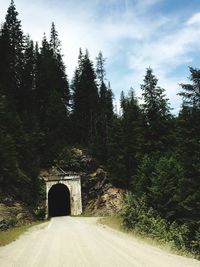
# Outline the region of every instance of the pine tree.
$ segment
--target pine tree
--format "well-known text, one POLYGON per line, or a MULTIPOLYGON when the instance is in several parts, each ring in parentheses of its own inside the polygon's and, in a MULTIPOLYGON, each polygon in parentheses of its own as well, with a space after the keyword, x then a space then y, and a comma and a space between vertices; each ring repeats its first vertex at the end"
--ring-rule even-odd
POLYGON ((18 13, 15 8, 14 1, 11 1, 6 17, 6 19, 2 26, 0 34, 0 109, 0 116, 1 132, 0 130, 1 146, 0 150, 1 164, 0 168, 1 176, 1 183, 4 189, 4 194, 12 195, 16 198, 33 204, 36 192, 39 163, 35 143, 36 138, 34 127, 33 117, 31 115, 33 112, 32 107, 32 91, 33 87, 32 82, 33 71, 32 66, 32 57, 33 43, 27 38, 26 43, 21 27, 21 23, 18 19, 18 13), (20 191, 22 187, 24 191, 20 191))
POLYGON ((103 56, 102 52, 99 52, 99 54, 97 58, 95 59, 97 60, 96 67, 96 72, 98 81, 99 97, 99 110, 101 118, 100 120, 104 120, 104 126, 103 124, 104 129, 106 129, 111 121, 112 120, 113 112, 113 95, 112 90, 110 86, 110 81, 106 87, 106 75, 105 64, 106 60, 103 56))
POLYGON ((144 147, 146 153, 157 152, 163 152, 168 150, 172 143, 170 131, 171 129, 170 125, 171 119, 170 110, 168 102, 164 93, 166 91, 158 86, 157 85, 158 79, 155 77, 151 68, 148 68, 144 79, 144 83, 145 84, 141 85, 143 101, 144 101, 143 107, 145 127, 145 149, 144 147))
POLYGON ((128 186, 129 179, 126 176, 126 168, 124 162, 124 155, 123 138, 124 132, 123 134, 122 123, 121 118, 120 118, 115 115, 114 114, 111 126, 109 130, 107 148, 107 163, 108 169, 110 173, 110 180, 113 185, 125 188, 128 186))
POLYGON ((181 187, 181 182, 184 177, 184 170, 182 165, 179 159, 174 153, 162 157, 156 162, 154 162, 154 171, 150 174, 151 173, 146 174, 150 177, 151 181, 150 185, 148 189, 148 203, 151 203, 151 206, 159 212, 162 216, 162 217, 166 218, 171 221, 175 220, 181 222, 180 217, 179 195, 181 187))
POLYGON ((23 61, 24 41, 24 36, 21 27, 21 22, 18 18, 18 13, 15 6, 14 1, 12 0, 8 9, 6 17, 0 33, 0 63, 0 83, 5 93, 10 99, 13 103, 12 107, 18 110, 21 104, 20 101, 21 100, 18 93, 22 84, 23 61))
POLYGON ((78 67, 75 72, 72 88, 73 90, 73 115, 75 126, 75 130, 78 142, 85 145, 87 144, 90 145, 93 143, 96 135, 96 128, 98 112, 98 104, 99 100, 96 82, 96 77, 93 65, 89 58, 88 52, 86 51, 85 55, 82 55, 82 51, 80 50, 79 58, 78 67))
POLYGON ((34 139, 31 138, 32 136, 26 133, 23 128, 23 124, 20 118, 16 112, 11 108, 11 104, 8 100, 6 96, 0 96, 0 122, 1 126, 0 133, 0 139, 1 143, 0 150, 0 181, 1 185, 2 195, 6 195, 8 194, 16 199, 19 199, 26 202, 32 205, 36 196, 37 188, 37 180, 39 169, 38 159, 37 154, 35 150, 35 144, 34 139))
POLYGON ((36 107, 39 124, 42 130, 44 129, 44 124, 46 112, 48 104, 48 100, 50 96, 52 88, 52 82, 51 78, 53 74, 53 57, 51 49, 46 37, 46 35, 44 35, 42 42, 42 46, 39 52, 38 49, 35 54, 36 58, 36 73, 35 82, 36 86, 35 91, 36 103, 36 107))
POLYGON ((104 59, 103 56, 103 55, 101 51, 100 51, 97 58, 96 59, 97 63, 96 64, 96 69, 97 77, 99 81, 99 86, 101 86, 105 81, 106 72, 105 71, 104 65, 106 61, 105 57, 104 59))
POLYGON ((28 34, 25 40, 24 63, 24 67, 22 77, 22 84, 18 94, 19 94, 20 102, 19 113, 23 116, 28 116, 29 118, 27 118, 30 122, 30 116, 32 118, 34 110, 34 98, 35 70, 35 66, 34 45, 32 40, 31 40, 29 35, 28 34))
POLYGON ((109 135, 108 144, 108 165, 111 172, 115 174, 115 176, 112 181, 125 188, 129 188, 132 180, 132 176, 135 175, 140 161, 143 155, 142 154, 143 133, 142 124, 142 113, 139 106, 137 98, 135 96, 132 88, 126 97, 122 91, 121 96, 121 106, 122 114, 119 118, 115 118, 112 124, 109 135))
POLYGON ((195 69, 191 67, 190 68, 189 67, 191 74, 190 80, 192 81, 192 84, 181 84, 181 86, 184 91, 178 94, 183 97, 183 106, 186 107, 190 107, 194 110, 195 109, 200 109, 200 71, 199 69, 195 69))
POLYGON ((56 57, 61 53, 60 46, 61 48, 61 43, 58 37, 58 33, 55 27, 54 21, 53 23, 52 21, 50 36, 50 46, 53 51, 54 57, 56 57))
POLYGON ((96 67, 96 72, 98 81, 99 101, 99 111, 97 123, 97 133, 94 148, 95 151, 97 156, 101 162, 106 163, 107 155, 107 148, 108 136, 109 128, 111 127, 111 123, 113 118, 113 94, 111 88, 106 86, 105 81, 106 73, 104 65, 106 60, 103 56, 102 52, 101 51, 96 59, 97 60, 96 67))
POLYGON ((193 82, 190 84, 180 84, 183 90, 180 94, 183 98, 183 104, 179 116, 178 124, 179 138, 178 142, 180 155, 184 167, 185 173, 184 179, 182 181, 181 185, 182 187, 180 193, 180 204, 182 212, 182 216, 188 220, 198 221, 200 212, 199 196, 200 192, 200 183, 199 179, 200 171, 200 70, 196 69, 190 68, 191 75, 190 80, 193 82))
MULTIPOLYGON (((15 180, 17 176, 18 178, 17 163, 17 151, 15 139, 13 135, 16 133, 16 128, 15 130, 12 128, 13 112, 10 111, 10 108, 9 103, 6 96, 1 95, 0 98, 0 122, 1 126, 0 131, 0 138, 1 142, 0 151, 0 178, 1 190, 2 190, 1 194, 3 194, 3 190, 7 192, 10 187, 10 183, 14 183, 15 186, 15 180)), ((16 121, 15 119, 15 125, 17 125, 16 121)))
POLYGON ((67 77, 65 72, 65 68, 60 51, 60 42, 58 39, 58 35, 54 23, 51 30, 50 43, 47 39, 45 34, 43 38, 42 45, 39 51, 36 45, 35 58, 36 58, 35 77, 35 88, 37 115, 41 132, 41 136, 39 149, 39 153, 41 156, 42 165, 49 165, 57 157, 64 145, 68 144, 69 136, 69 100, 70 96, 67 77), (58 118, 54 117, 57 113, 58 118), (54 145, 52 145, 53 139, 54 141, 54 145), (59 140, 59 142, 55 142, 55 140, 59 140))
POLYGON ((70 94, 69 90, 69 86, 67 77, 64 63, 62 58, 61 49, 61 43, 58 37, 58 33, 55 27, 54 21, 52 24, 50 36, 50 49, 52 50, 54 59, 55 61, 55 89, 57 89, 60 93, 66 108, 67 109, 69 108, 70 94))
POLYGON ((127 97, 123 97, 123 93, 122 96, 121 102, 122 116, 122 124, 123 134, 124 158, 124 162, 126 170, 126 176, 129 180, 134 174, 135 176, 138 166, 138 165, 142 157, 142 149, 144 140, 143 139, 143 134, 144 136, 142 124, 143 122, 143 118, 141 110, 133 89, 131 88, 127 97))

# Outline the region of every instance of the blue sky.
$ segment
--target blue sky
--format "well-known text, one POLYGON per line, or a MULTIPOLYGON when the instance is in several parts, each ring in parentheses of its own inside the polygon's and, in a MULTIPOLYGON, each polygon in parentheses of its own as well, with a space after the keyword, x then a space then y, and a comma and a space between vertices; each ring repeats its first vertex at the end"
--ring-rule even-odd
MULTIPOLYGON (((107 78, 110 82, 117 102, 122 89, 127 93, 130 87, 134 88, 138 96, 141 94, 140 85, 143 81, 146 68, 150 66, 153 68, 155 74, 159 79, 159 85, 165 89, 175 114, 181 105, 181 99, 176 95, 180 90, 179 83, 188 82, 189 71, 188 66, 200 68, 200 0, 36 0, 32 1, 22 0, 14 0, 21 19, 24 32, 29 33, 34 40, 41 40, 44 32, 49 34, 51 22, 55 22, 62 44, 62 48, 69 78, 71 79, 77 62, 79 47, 89 50, 92 60, 94 60, 100 50, 102 51, 107 60, 106 64, 107 78)), ((3 22, 10 0, 0 0, 0 20, 3 22)))

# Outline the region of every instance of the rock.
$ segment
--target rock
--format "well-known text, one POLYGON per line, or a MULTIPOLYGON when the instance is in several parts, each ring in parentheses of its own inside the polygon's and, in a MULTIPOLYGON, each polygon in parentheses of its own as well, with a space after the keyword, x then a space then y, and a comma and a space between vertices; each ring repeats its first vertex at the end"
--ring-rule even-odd
POLYGON ((26 218, 25 214, 21 213, 18 213, 16 217, 17 221, 24 220, 25 216, 26 218))
POLYGON ((4 230, 4 231, 9 229, 9 227, 5 220, 1 220, 3 221, 0 221, 0 230, 4 230))
POLYGON ((14 202, 13 205, 7 205, 4 203, 0 203, 0 229, 5 230, 12 227, 16 225, 17 226, 27 223, 34 220, 33 216, 27 208, 22 203, 18 202, 14 202))
POLYGON ((86 173, 82 176, 82 195, 83 209, 85 213, 98 216, 109 215, 114 214, 122 209, 124 190, 117 188, 113 187, 109 182, 107 175, 107 173, 104 169, 99 167, 96 171, 90 174, 86 173))
POLYGON ((81 176, 82 198, 83 212, 96 215, 103 215, 112 214, 120 211, 122 206, 123 198, 124 191, 120 189, 114 187, 110 184, 108 174, 103 166, 100 166, 95 158, 94 158, 85 150, 77 148, 74 148, 66 151, 67 155, 67 160, 65 161, 60 159, 55 166, 48 170, 42 171, 40 177, 43 177, 44 180, 48 178, 49 181, 52 177, 52 181, 56 176, 66 174, 77 174, 81 176))

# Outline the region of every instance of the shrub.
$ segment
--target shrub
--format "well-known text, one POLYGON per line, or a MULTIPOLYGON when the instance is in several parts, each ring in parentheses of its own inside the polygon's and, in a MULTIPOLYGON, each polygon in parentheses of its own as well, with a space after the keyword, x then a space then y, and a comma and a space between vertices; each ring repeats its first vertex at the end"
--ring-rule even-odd
POLYGON ((38 207, 33 211, 34 213, 35 218, 39 220, 43 220, 45 217, 46 208, 44 206, 40 206, 38 207))
MULTIPOLYGON (((122 213, 123 223, 124 227, 130 230, 134 230, 134 231, 143 235, 146 235, 155 239, 162 242, 166 242, 170 244, 173 248, 184 250, 189 249, 189 228, 185 224, 179 225, 175 222, 170 223, 165 219, 160 216, 152 207, 148 207, 145 202, 145 198, 139 198, 141 199, 136 198, 133 194, 129 193, 125 196, 124 205, 122 213)), ((200 232, 199 229, 196 233, 196 241, 193 242, 193 252, 197 251, 199 247, 199 242, 200 232)))

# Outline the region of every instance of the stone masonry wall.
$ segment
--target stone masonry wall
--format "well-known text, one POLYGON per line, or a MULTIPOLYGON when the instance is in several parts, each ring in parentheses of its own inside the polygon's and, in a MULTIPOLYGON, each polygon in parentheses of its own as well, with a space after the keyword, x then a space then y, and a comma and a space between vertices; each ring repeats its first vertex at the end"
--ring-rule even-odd
POLYGON ((63 184, 67 186, 69 190, 70 194, 70 201, 71 211, 71 215, 80 215, 82 212, 82 206, 81 189, 81 185, 80 176, 67 176, 65 177, 60 177, 60 180, 48 181, 46 181, 46 215, 48 218, 48 194, 51 187, 57 184, 63 184))

